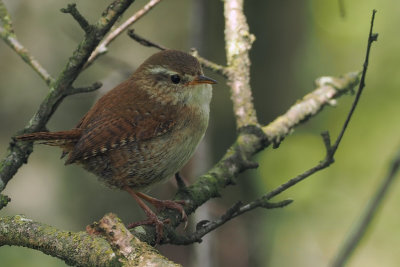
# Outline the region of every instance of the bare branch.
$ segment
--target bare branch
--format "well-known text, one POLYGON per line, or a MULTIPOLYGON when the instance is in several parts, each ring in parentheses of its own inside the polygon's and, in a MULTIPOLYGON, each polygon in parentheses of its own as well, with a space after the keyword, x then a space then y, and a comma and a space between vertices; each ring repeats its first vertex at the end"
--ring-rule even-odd
POLYGON ((370 29, 368 37, 368 40, 366 52, 365 59, 362 72, 358 90, 350 111, 348 115, 341 131, 337 139, 332 147, 333 150, 336 151, 346 130, 348 125, 357 105, 362 93, 365 86, 365 79, 368 66, 370 51, 373 42, 378 40, 377 39, 378 35, 377 33, 373 33, 373 28, 376 10, 373 10, 371 21, 370 29))
POLYGON ((184 235, 186 236, 173 235, 170 242, 171 244, 180 245, 186 245, 191 244, 196 242, 200 243, 205 235, 223 225, 227 222, 245 213, 253 210, 257 208, 261 208, 272 209, 281 208, 285 207, 293 202, 293 200, 286 200, 276 203, 271 203, 266 201, 265 197, 261 197, 245 205, 240 202, 238 202, 234 205, 223 215, 217 220, 213 221, 202 221, 198 223, 196 227, 196 231, 190 234, 184 235))
POLYGON ((156 43, 144 38, 144 37, 139 36, 134 30, 135 29, 130 29, 129 31, 128 29, 128 34, 132 39, 136 41, 140 44, 147 47, 152 47, 156 48, 160 50, 165 50, 169 49, 167 48, 166 47, 156 43))
POLYGON ((76 4, 74 3, 72 4, 68 4, 67 8, 63 8, 62 7, 61 12, 71 14, 74 19, 78 22, 81 27, 85 32, 85 33, 89 33, 92 28, 90 24, 88 22, 80 13, 76 7, 76 4))
POLYGON ((238 129, 247 125, 258 125, 258 122, 253 102, 252 94, 250 86, 250 65, 249 52, 256 37, 249 32, 249 27, 246 21, 246 18, 243 12, 243 0, 224 0, 225 32, 225 40, 227 60, 228 70, 228 84, 231 88, 231 96, 233 103, 234 112, 238 129))
POLYGON ((203 67, 220 75, 226 78, 228 77, 228 71, 227 67, 217 64, 204 58, 200 56, 197 50, 198 49, 192 48, 191 50, 191 54, 198 59, 200 63, 203 67))
MULTIPOLYGON (((336 267, 342 266, 347 262, 351 255, 359 244, 362 238, 365 234, 380 205, 382 204, 384 196, 385 196, 397 173, 400 166, 400 153, 398 153, 394 160, 386 179, 384 179, 381 185, 376 192, 374 197, 370 204, 366 208, 357 225, 345 242, 342 248, 341 248, 332 265, 336 267)), ((377 40, 378 34, 373 32, 373 28, 376 10, 373 10, 372 15, 365 59, 360 83, 358 91, 352 107, 352 109, 340 134, 333 147, 333 148, 337 148, 343 135, 343 133, 347 126, 348 122, 349 122, 360 97, 365 84, 365 78, 368 66, 370 50, 373 42, 377 40)))
POLYGON ((51 85, 54 80, 47 71, 29 52, 18 40, 13 30, 11 18, 3 2, 0 0, 0 22, 2 22, 3 26, 0 26, 0 36, 8 46, 14 50, 38 75, 44 80, 47 85, 51 85))
POLYGON ((335 105, 335 99, 341 95, 352 90, 359 82, 358 73, 352 72, 339 77, 322 77, 316 80, 317 89, 303 97, 303 98, 291 107, 284 115, 280 116, 266 126, 262 128, 264 132, 273 143, 278 144, 290 133, 293 127, 308 119, 319 112, 325 105, 335 105))
POLYGON ((81 93, 83 93, 92 92, 101 88, 102 84, 101 82, 95 82, 90 86, 86 87, 74 88, 70 88, 68 91, 68 95, 76 94, 81 93))
POLYGON ((141 18, 146 14, 153 8, 162 1, 160 0, 150 0, 143 8, 138 11, 112 32, 105 38, 105 40, 100 43, 93 52, 85 65, 85 68, 89 66, 97 57, 107 52, 107 46, 118 36, 130 26, 141 18))

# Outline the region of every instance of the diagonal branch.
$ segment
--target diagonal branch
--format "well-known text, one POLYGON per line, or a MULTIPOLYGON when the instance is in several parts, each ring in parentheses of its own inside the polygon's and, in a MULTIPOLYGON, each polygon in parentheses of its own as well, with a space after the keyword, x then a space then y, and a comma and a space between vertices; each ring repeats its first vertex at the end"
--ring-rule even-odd
POLYGON ((167 50, 168 48, 160 44, 158 44, 143 37, 137 34, 134 30, 135 29, 131 29, 129 30, 128 31, 128 35, 134 40, 140 44, 147 47, 152 47, 156 48, 160 50, 167 50))
POLYGON ((117 37, 130 26, 141 18, 145 15, 153 8, 162 1, 160 0, 150 0, 143 8, 138 11, 113 31, 98 45, 89 58, 86 64, 85 63, 85 68, 92 64, 94 60, 98 58, 101 55, 106 53, 108 49, 107 48, 108 45, 117 37))
POLYGON ((377 39, 378 35, 377 33, 373 33, 373 27, 375 18, 376 10, 373 10, 368 38, 366 51, 365 60, 363 64, 363 68, 359 85, 353 104, 344 124, 342 130, 339 135, 332 148, 334 152, 336 151, 340 143, 346 129, 354 112, 362 93, 365 86, 365 79, 367 71, 369 60, 370 50, 373 42, 378 40, 377 39))
POLYGON ((39 76, 44 80, 46 84, 50 86, 54 81, 54 80, 44 67, 40 64, 18 40, 16 35, 13 30, 11 18, 2 0, 0 0, 0 22, 3 24, 0 27, 0 38, 22 58, 39 76))
POLYGON ((358 73, 353 72, 342 76, 343 77, 322 77, 316 80, 317 89, 303 97, 302 99, 292 106, 290 108, 284 115, 280 116, 266 126, 262 128, 264 132, 275 146, 278 146, 281 141, 292 131, 293 125, 297 125, 304 121, 309 119, 309 117, 318 113, 325 105, 336 105, 336 100, 334 99, 341 95, 352 91, 355 86, 359 83, 358 73))
POLYGON ((265 197, 261 197, 245 205, 240 202, 238 202, 234 205, 223 215, 218 219, 214 221, 200 221, 196 227, 196 231, 191 234, 186 235, 182 236, 177 235, 173 235, 170 242, 171 244, 180 245, 186 245, 191 244, 197 242, 202 242, 202 237, 203 237, 210 232, 220 227, 229 221, 245 213, 253 210, 257 208, 273 209, 285 207, 293 202, 293 200, 286 200, 276 203, 271 203, 267 201, 265 197))

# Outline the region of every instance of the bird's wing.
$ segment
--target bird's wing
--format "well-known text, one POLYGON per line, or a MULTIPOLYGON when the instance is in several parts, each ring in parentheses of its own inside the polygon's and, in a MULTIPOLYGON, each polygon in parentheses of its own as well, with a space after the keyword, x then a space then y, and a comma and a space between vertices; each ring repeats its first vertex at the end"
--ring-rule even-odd
POLYGON ((82 130, 82 134, 74 148, 69 154, 66 164, 92 157, 126 145, 131 142, 137 142, 157 137, 166 134, 172 130, 176 124, 176 117, 177 113, 175 109, 171 109, 168 105, 163 106, 159 105, 155 106, 149 103, 149 98, 135 92, 124 92, 124 88, 117 87, 101 98, 79 123, 76 127, 82 130))

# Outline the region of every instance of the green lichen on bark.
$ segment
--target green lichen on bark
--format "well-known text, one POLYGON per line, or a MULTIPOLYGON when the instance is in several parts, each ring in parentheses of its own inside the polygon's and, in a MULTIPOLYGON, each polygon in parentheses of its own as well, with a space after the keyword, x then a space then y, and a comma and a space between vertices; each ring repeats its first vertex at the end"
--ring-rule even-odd
POLYGON ((46 254, 58 257, 70 265, 91 266, 121 266, 111 248, 105 240, 100 238, 94 238, 83 232, 74 232, 62 231, 51 226, 38 223, 31 220, 21 215, 16 216, 0 218, 0 245, 11 245, 22 246, 39 250, 46 254))
POLYGON ((11 198, 10 198, 6 195, 0 194, 0 209, 4 208, 11 200, 11 198))
MULTIPOLYGON (((48 225, 36 222, 21 215, 0 218, 0 245, 9 245, 22 246, 38 250, 44 253, 58 258, 73 266, 176 266, 180 266, 170 261, 149 245, 132 236, 122 223, 119 218, 112 214, 108 214, 102 219, 108 223, 108 227, 97 233, 77 232, 64 231, 48 225), (117 246, 128 236, 127 242, 124 246, 117 246), (124 249, 124 254, 120 252, 124 249)), ((104 223, 99 227, 105 227, 104 223)))

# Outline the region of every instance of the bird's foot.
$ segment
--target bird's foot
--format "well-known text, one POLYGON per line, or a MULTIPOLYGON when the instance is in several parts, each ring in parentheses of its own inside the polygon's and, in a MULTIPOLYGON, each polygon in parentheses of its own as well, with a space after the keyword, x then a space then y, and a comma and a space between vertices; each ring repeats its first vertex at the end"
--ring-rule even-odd
POLYGON ((178 210, 181 213, 182 219, 185 223, 185 229, 187 225, 187 216, 182 206, 187 203, 185 201, 181 201, 161 200, 154 198, 140 192, 136 192, 128 186, 125 186, 124 189, 136 200, 139 205, 144 211, 146 213, 147 219, 145 220, 129 224, 127 227, 129 229, 142 225, 155 225, 156 231, 156 244, 159 244, 163 236, 163 230, 164 224, 170 223, 170 219, 160 220, 156 214, 141 200, 143 199, 151 204, 159 211, 166 208, 178 210))
POLYGON ((156 234, 156 244, 159 244, 161 240, 163 237, 163 232, 164 224, 166 224, 170 223, 169 219, 161 220, 160 220, 154 212, 146 212, 147 218, 146 220, 136 222, 128 224, 127 227, 129 229, 135 228, 135 227, 143 225, 153 225, 155 226, 156 234))
POLYGON ((183 207, 185 204, 186 206, 186 201, 182 200, 175 200, 177 201, 171 200, 160 200, 156 198, 151 197, 145 194, 138 192, 137 193, 138 196, 154 206, 157 210, 157 211, 161 211, 167 208, 176 210, 180 212, 182 220, 185 224, 184 228, 186 229, 187 225, 187 221, 188 219, 185 211, 183 207))

